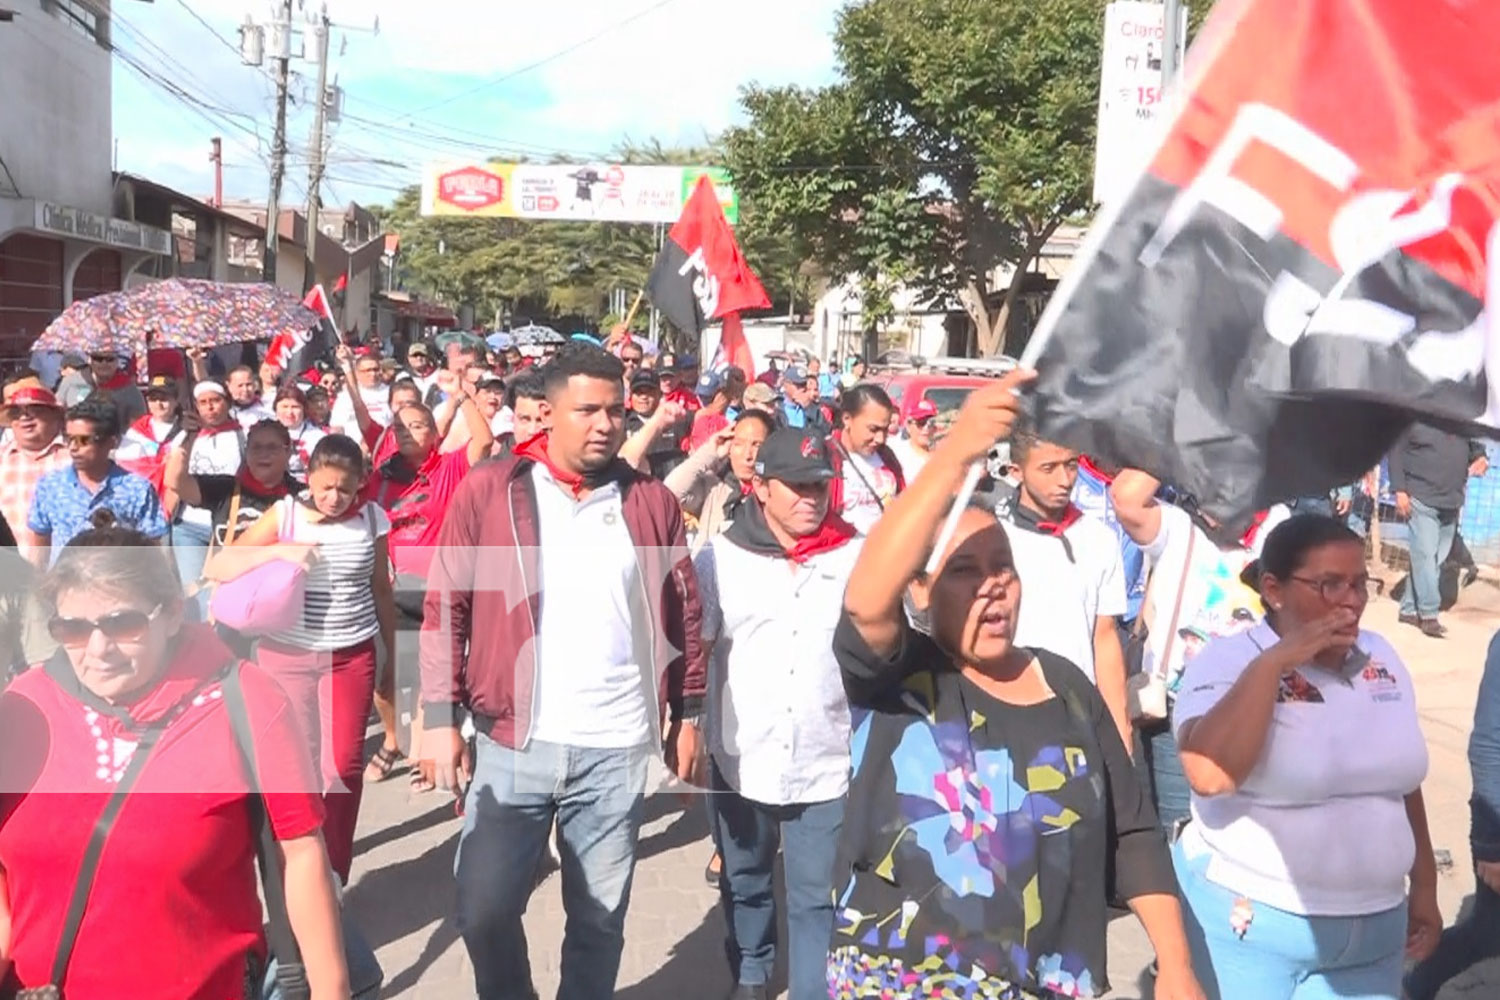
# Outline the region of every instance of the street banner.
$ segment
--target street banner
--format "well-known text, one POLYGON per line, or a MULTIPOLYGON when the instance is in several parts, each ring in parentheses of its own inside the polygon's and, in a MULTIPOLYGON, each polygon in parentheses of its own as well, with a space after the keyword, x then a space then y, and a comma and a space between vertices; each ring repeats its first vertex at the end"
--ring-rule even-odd
POLYGON ((1185 490, 1232 533, 1269 503, 1350 483, 1376 464, 1411 420, 1435 419, 1465 431, 1494 435, 1500 422, 1500 337, 1485 313, 1486 296, 1500 287, 1500 74, 1493 69, 1493 40, 1500 35, 1500 5, 1447 0, 1232 0, 1219 3, 1189 59, 1188 91, 1164 140, 1126 197, 1107 206, 1040 322, 1024 360, 1040 370, 1033 401, 1040 434, 1109 462, 1144 469, 1185 490))
POLYGON ((496 217, 564 221, 599 221, 670 224, 677 220, 701 177, 711 179, 727 218, 732 225, 738 218, 738 204, 728 173, 721 168, 701 166, 589 164, 464 163, 429 167, 423 173, 421 212, 423 216, 496 217))
MULTIPOLYGON (((1165 7, 1164 3, 1117 0, 1106 6, 1102 53, 1093 196, 1096 203, 1111 201, 1125 193, 1159 144, 1166 122, 1162 72, 1165 42, 1165 7)), ((1188 14, 1186 5, 1182 6, 1178 37, 1180 67, 1187 33, 1188 14)))
POLYGON ((281 370, 283 383, 290 383, 321 359, 332 354, 341 340, 328 297, 322 285, 318 284, 304 297, 303 304, 320 317, 319 325, 295 332, 283 332, 273 339, 267 350, 265 361, 281 370))
POLYGON ((668 233, 646 285, 646 295, 676 329, 697 338, 710 319, 722 318, 745 310, 769 308, 769 298, 741 254, 710 179, 701 176, 678 221, 668 233))

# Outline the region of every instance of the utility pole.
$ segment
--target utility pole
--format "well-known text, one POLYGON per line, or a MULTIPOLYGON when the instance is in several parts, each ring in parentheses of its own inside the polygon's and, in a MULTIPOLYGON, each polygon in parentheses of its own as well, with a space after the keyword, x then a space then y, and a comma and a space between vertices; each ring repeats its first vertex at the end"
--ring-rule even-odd
POLYGON ((209 159, 214 165, 214 193, 213 208, 223 208, 223 174, 222 141, 220 137, 212 137, 211 142, 211 153, 209 159))
POLYGON ((313 127, 311 136, 306 229, 306 261, 304 272, 303 292, 310 291, 318 281, 315 267, 317 238, 320 232, 320 215, 321 209, 320 190, 325 164, 324 134, 328 101, 327 77, 331 31, 326 2, 322 7, 315 25, 318 66, 313 127))
POLYGON ((1167 93, 1174 89, 1181 72, 1181 54, 1184 42, 1182 35, 1182 19, 1183 9, 1181 0, 1164 0, 1164 27, 1162 61, 1162 90, 1164 98, 1167 93))
POLYGON ((286 126, 289 71, 292 45, 292 16, 293 0, 283 0, 271 33, 277 92, 277 103, 272 151, 271 178, 267 209, 266 234, 263 256, 263 280, 274 285, 276 277, 276 258, 279 241, 279 215, 287 149, 286 126))

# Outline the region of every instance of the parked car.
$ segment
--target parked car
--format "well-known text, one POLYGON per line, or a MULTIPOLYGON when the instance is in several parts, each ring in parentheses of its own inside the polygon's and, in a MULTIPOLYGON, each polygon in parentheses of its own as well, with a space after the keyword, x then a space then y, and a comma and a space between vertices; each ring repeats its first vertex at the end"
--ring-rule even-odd
MULTIPOLYGON (((901 363, 876 365, 865 380, 883 387, 896 406, 900 427, 922 400, 930 401, 937 409, 936 433, 940 438, 951 425, 966 398, 973 390, 1014 369, 1018 362, 1008 357, 985 360, 940 357, 932 359, 913 358, 901 363)), ((990 456, 988 467, 991 477, 1000 478, 1009 462, 1009 447, 1001 444, 990 456)))

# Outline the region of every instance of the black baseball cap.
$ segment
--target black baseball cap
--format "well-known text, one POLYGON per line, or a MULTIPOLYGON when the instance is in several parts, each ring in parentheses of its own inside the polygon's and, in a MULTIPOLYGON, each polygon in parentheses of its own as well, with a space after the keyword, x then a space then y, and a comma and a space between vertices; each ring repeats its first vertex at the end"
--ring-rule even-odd
POLYGON ((630 381, 630 389, 632 393, 645 391, 660 392, 657 374, 649 370, 637 371, 630 381))
POLYGON ((775 431, 761 445, 755 465, 756 474, 765 479, 775 479, 794 484, 807 484, 827 482, 835 477, 825 438, 817 433, 795 428, 783 428, 775 431))

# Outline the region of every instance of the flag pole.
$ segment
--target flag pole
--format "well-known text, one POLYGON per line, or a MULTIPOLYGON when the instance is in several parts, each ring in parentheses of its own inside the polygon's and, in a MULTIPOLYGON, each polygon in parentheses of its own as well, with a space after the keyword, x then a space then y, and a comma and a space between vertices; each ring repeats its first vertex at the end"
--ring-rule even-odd
POLYGON ((621 325, 628 328, 634 317, 638 311, 644 296, 644 287, 638 293, 623 320, 621 325))

